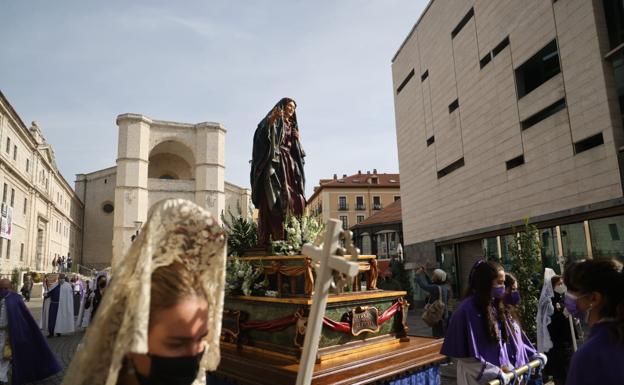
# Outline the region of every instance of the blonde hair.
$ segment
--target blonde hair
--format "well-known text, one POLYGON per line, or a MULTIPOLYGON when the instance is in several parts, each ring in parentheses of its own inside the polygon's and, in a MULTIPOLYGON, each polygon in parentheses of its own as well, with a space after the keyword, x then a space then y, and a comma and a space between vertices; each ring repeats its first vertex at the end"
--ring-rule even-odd
POLYGON ((191 271, 182 263, 175 262, 170 265, 157 268, 152 274, 151 279, 150 323, 150 327, 153 321, 152 316, 156 312, 160 310, 169 308, 188 298, 197 297, 208 300, 199 275, 191 271))

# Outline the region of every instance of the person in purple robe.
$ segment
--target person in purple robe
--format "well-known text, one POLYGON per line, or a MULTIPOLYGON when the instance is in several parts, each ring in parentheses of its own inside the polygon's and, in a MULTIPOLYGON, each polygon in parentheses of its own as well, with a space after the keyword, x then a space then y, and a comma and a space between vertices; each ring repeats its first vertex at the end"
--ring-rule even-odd
POLYGON ((259 211, 258 228, 258 246, 263 247, 268 246, 270 240, 283 240, 285 236, 283 225, 285 219, 290 215, 297 217, 302 217, 306 204, 305 194, 304 153, 299 140, 299 128, 295 111, 297 103, 292 99, 283 97, 258 125, 254 134, 250 177, 252 192, 252 202, 259 211))
POLYGON ((518 311, 516 306, 520 303, 521 298, 518 289, 518 283, 516 278, 510 273, 505 273, 505 296, 503 300, 506 309, 506 325, 509 331, 510 338, 507 346, 508 356, 514 368, 518 368, 529 363, 534 359, 543 357, 538 355, 534 346, 524 332, 521 327, 520 319, 518 315, 518 311))
POLYGON ((501 265, 493 261, 478 260, 474 265, 469 276, 469 287, 464 300, 460 304, 452 316, 443 345, 440 353, 457 359, 457 385, 464 385, 485 384, 489 381, 498 378, 504 383, 508 383, 511 377, 505 374, 513 368, 507 353, 507 344, 509 340, 508 330, 505 326, 505 309, 501 300, 505 294, 505 273, 501 265))
POLYGON ((573 356, 566 381, 566 385, 619 385, 624 384, 624 275, 621 262, 611 259, 594 259, 575 263, 567 267, 564 276, 564 282, 567 287, 567 291, 564 303, 567 310, 571 315, 590 325, 591 329, 589 336, 573 356))
POLYGON ((0 279, 0 382, 9 383, 8 376, 9 368, 11 373, 11 385, 21 385, 44 379, 61 371, 61 366, 49 347, 36 322, 27 308, 21 296, 11 290, 11 282, 7 279, 0 279))

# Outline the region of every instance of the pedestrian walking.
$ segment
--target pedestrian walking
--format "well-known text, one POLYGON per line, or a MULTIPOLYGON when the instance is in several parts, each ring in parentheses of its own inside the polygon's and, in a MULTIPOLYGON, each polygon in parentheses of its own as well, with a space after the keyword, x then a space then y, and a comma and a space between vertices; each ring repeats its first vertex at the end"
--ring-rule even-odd
POLYGON ((572 315, 592 327, 589 336, 572 358, 565 385, 588 385, 592 384, 611 385, 619 385, 624 384, 624 275, 621 262, 611 259, 596 259, 574 263, 567 268, 564 274, 564 282, 567 287, 567 292, 564 300, 567 311, 572 315))
POLYGON ((71 271, 73 264, 73 260, 71 256, 71 255, 68 254, 67 261, 67 270, 70 271, 71 271))
POLYGON ((55 272, 56 272, 57 267, 58 263, 56 256, 55 256, 52 261, 52 271, 55 272))
POLYGON ((431 280, 427 274, 423 265, 416 270, 416 281, 419 286, 429 294, 426 300, 425 311, 423 314, 423 320, 432 327, 432 333, 433 337, 440 338, 444 337, 448 325, 449 315, 448 305, 449 295, 449 288, 446 283, 447 279, 447 274, 441 269, 434 269, 431 280))
POLYGON ((20 291, 26 302, 30 301, 33 284, 33 281, 30 275, 26 275, 24 279, 24 282, 20 291))
POLYGON ((66 264, 65 257, 63 256, 61 256, 60 261, 60 272, 66 272, 66 264))

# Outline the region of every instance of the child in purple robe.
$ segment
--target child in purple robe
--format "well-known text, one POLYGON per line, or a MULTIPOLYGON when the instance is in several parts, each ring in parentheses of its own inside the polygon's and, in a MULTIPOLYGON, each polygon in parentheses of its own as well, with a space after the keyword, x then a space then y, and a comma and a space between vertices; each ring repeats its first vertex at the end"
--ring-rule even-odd
POLYGON ((575 263, 567 268, 564 275, 564 281, 568 290, 564 299, 565 307, 571 315, 585 322, 591 326, 590 335, 584 343, 573 356, 566 381, 566 385, 588 385, 592 384, 611 385, 619 385, 624 384, 624 276, 621 263, 611 259, 596 259, 575 263))
POLYGON ((511 376, 504 374, 511 370, 513 365, 508 356, 507 345, 510 338, 505 319, 505 309, 501 300, 505 294, 505 273, 501 265, 492 261, 478 260, 470 272, 468 293, 452 316, 442 348, 440 353, 457 359, 457 385, 464 385, 485 384, 489 381, 498 378, 505 384, 509 382, 511 376))
POLYGON ((506 308, 506 321, 509 332, 510 339, 507 345, 507 349, 510 361, 515 369, 526 365, 534 359, 543 358, 537 354, 537 351, 522 329, 516 306, 520 303, 521 298, 518 289, 517 279, 510 273, 505 273, 505 296, 503 300, 506 308))

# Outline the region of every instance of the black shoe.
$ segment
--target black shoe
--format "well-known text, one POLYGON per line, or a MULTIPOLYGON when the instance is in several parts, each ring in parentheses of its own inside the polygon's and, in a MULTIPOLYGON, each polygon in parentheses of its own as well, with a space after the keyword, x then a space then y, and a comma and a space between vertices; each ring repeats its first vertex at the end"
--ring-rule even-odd
POLYGON ((59 337, 62 335, 59 333, 57 333, 56 336, 59 337))

